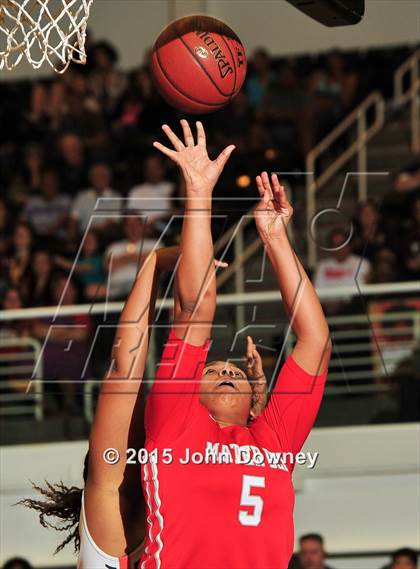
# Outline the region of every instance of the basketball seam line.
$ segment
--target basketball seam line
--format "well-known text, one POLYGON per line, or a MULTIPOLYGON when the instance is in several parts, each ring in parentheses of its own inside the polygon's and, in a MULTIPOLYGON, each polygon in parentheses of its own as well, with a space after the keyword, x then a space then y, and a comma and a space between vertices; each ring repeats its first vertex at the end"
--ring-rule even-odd
POLYGON ((203 101, 199 99, 194 98, 179 87, 177 83, 170 78, 167 74, 161 63, 159 55, 159 50, 156 50, 155 53, 158 65, 162 73, 170 85, 177 91, 191 102, 198 103, 211 108, 219 109, 224 103, 211 103, 203 101))
MULTIPOLYGON (((186 42, 184 41, 182 37, 178 36, 184 46, 197 62, 208 77, 214 86, 221 95, 228 98, 229 102, 232 97, 234 90, 231 91, 230 94, 224 93, 215 82, 207 70, 202 64, 195 56, 193 52, 186 42)), ((235 67, 235 85, 236 83, 236 65, 235 67)))

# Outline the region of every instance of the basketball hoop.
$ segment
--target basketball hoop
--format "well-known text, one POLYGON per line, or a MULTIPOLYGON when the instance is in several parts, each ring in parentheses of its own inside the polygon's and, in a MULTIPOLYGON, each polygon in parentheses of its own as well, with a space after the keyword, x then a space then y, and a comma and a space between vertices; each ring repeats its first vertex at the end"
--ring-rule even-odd
POLYGON ((57 73, 63 73, 68 67, 71 61, 81 64, 86 63, 85 45, 87 21, 93 0, 0 0, 0 69, 12 70, 18 65, 24 56, 35 69, 40 68, 46 61, 57 73))

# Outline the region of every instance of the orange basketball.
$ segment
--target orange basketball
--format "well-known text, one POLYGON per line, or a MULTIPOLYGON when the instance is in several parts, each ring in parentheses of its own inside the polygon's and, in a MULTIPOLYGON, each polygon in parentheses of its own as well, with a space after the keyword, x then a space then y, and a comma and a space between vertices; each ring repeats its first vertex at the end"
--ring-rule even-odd
POLYGON ((158 37, 153 48, 151 58, 151 69, 157 89, 165 100, 172 106, 186 113, 209 113, 221 108, 231 101, 240 90, 246 75, 247 62, 244 48, 239 38, 232 29, 221 21, 208 16, 196 15, 178 19, 165 28, 158 37))

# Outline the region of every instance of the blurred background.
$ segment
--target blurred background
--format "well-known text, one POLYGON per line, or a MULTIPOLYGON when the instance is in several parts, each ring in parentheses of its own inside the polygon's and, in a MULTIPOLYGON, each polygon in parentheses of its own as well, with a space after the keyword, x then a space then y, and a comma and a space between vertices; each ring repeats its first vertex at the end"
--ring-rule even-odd
MULTIPOLYGON (((420 315, 420 4, 415 0, 367 0, 365 17, 357 26, 326 28, 282 0, 261 1, 95 0, 88 23, 87 66, 71 65, 64 75, 55 75, 47 65, 36 71, 23 62, 12 72, 0 71, 0 424, 1 428, 0 565, 12 569, 76 567, 72 549, 52 556, 60 536, 41 528, 34 513, 12 504, 33 494, 30 482, 59 481, 80 486, 83 460, 100 380, 107 368, 116 322, 137 271, 139 257, 158 243, 172 245, 179 241, 183 188, 176 170, 152 149, 152 140, 161 139, 161 123, 175 124, 181 116, 156 94, 149 70, 149 49, 160 31, 171 19, 200 11, 223 20, 238 33, 247 50, 249 66, 246 84, 232 103, 223 110, 203 117, 211 156, 232 142, 237 147, 215 191, 213 231, 217 255, 231 264, 218 278, 219 306, 214 334, 214 359, 228 348, 232 359, 242 356, 246 334, 256 337, 268 375, 274 374, 294 345, 285 315, 280 312, 275 280, 265 259, 249 213, 257 201, 254 176, 262 170, 278 172, 288 191, 295 211, 290 236, 296 251, 313 278, 328 317, 334 348, 327 387, 317 423, 304 449, 320 454, 315 470, 296 467, 296 550, 290 569, 416 569, 420 541, 420 315)), ((170 318, 169 283, 165 281, 146 374, 151 382, 170 318)))

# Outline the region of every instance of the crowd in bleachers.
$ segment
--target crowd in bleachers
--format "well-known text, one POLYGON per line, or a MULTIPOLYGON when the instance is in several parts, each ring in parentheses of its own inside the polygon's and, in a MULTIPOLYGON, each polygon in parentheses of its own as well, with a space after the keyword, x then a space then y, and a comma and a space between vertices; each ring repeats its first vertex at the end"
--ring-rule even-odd
MULTIPOLYGON (((49 305, 57 295, 57 274, 69 271, 89 222, 92 234, 85 240, 75 268, 75 283, 82 299, 100 295, 110 267, 117 273, 110 292, 111 298, 123 298, 131 286, 141 242, 145 253, 157 241, 168 217, 180 207, 175 198, 183 195, 177 173, 152 150, 152 141, 160 136, 162 122, 175 123, 178 115, 156 94, 145 56, 145 63, 128 74, 119 69, 117 52, 109 43, 99 42, 89 47, 87 67, 73 66, 63 75, 44 80, 3 83, 0 96, 0 256, 0 291, 2 308, 49 305), (148 210, 148 222, 132 223, 106 214, 108 207, 126 214, 148 210), (102 198, 99 213, 90 220, 98 198, 102 198)), ((303 168, 305 153, 373 88, 379 88, 389 97, 392 71, 407 54, 407 50, 345 54, 335 51, 316 58, 275 60, 262 48, 252 54, 246 85, 230 106, 215 114, 203 117, 212 151, 232 142, 238 147, 218 191, 225 196, 237 196, 236 180, 245 175, 251 180, 258 171, 273 168, 291 171, 303 168)), ((404 199, 392 200, 385 217, 371 200, 355 213, 356 233, 348 253, 366 256, 366 278, 374 282, 386 282, 416 277, 419 271, 419 203, 404 199), (403 213, 395 221, 395 200, 403 213)), ((420 184, 418 159, 394 177, 394 194, 415 196, 420 184)), ((322 271, 321 266, 316 276, 321 284, 328 285, 328 275, 335 271, 322 271)), ((164 235, 167 242, 175 240, 178 227, 164 235)), ((252 185, 241 189, 242 195, 254 196, 252 185)))
MULTIPOLYGON (((109 43, 99 42, 89 46, 87 67, 73 66, 64 74, 41 80, 2 83, 0 99, 0 308, 11 309, 75 303, 104 298, 119 300, 126 298, 135 277, 140 255, 152 249, 158 239, 167 244, 176 242, 180 226, 174 223, 162 233, 170 216, 180 210, 183 190, 176 171, 152 149, 152 142, 161 136, 161 123, 175 124, 179 116, 156 93, 148 66, 148 54, 141 66, 127 74, 118 69, 118 54, 109 43), (73 282, 65 286, 70 270, 73 282)), ((227 197, 257 197, 251 179, 263 169, 302 170, 306 152, 375 87, 388 97, 392 96, 392 71, 408 56, 408 49, 343 54, 336 51, 321 56, 292 59, 274 59, 262 48, 252 53, 246 85, 230 105, 217 113, 203 117, 212 154, 232 141, 238 146, 215 193, 227 197)), ((359 206, 354 219, 355 234, 348 246, 341 246, 347 237, 339 228, 332 230, 329 243, 337 249, 319 264, 314 275, 316 285, 324 287, 350 283, 358 266, 360 282, 389 282, 418 278, 420 269, 420 159, 413 157, 413 161, 394 174, 388 200, 380 211, 373 199, 359 206)), ((1 326, 0 337, 29 335, 44 341, 50 320, 11 320, 1 326)), ((53 377, 59 363, 62 339, 58 328, 52 331, 44 358, 44 377, 53 377)), ((76 361, 66 363, 66 379, 71 379, 80 373, 76 347, 85 354, 87 337, 75 332, 72 351, 76 361)), ((55 322, 67 326, 81 324, 80 317, 69 317, 55 322)), ((343 309, 343 304, 331 302, 325 308, 332 315, 343 309)), ((72 409, 74 397, 68 392, 65 400, 72 409)))
MULTIPOLYGON (((328 556, 324 544, 324 539, 319 533, 311 533, 300 536, 299 543, 299 551, 293 555, 289 565, 289 569, 334 569, 328 560, 328 556)), ((406 546, 395 551, 391 554, 389 563, 379 569, 418 569, 418 552, 406 546)), ((9 560, 3 565, 2 569, 34 569, 27 560, 17 557, 9 560)))

